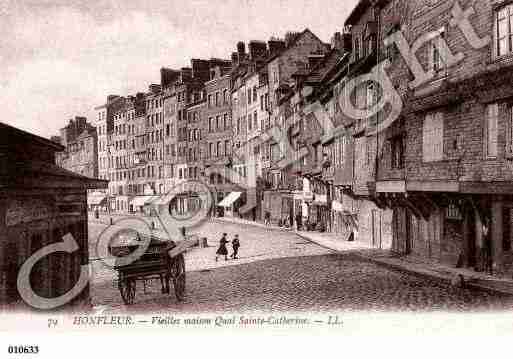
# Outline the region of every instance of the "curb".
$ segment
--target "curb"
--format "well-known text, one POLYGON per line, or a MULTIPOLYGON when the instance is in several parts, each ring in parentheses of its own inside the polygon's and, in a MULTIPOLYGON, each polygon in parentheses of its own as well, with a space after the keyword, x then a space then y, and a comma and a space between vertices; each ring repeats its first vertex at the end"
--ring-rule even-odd
POLYGON ((225 220, 221 218, 213 218, 213 222, 214 221, 222 223, 226 223, 244 226, 248 226, 267 230, 283 232, 294 233, 294 231, 293 230, 276 227, 269 227, 259 224, 255 224, 251 222, 247 223, 241 223, 233 221, 227 220, 225 220))
POLYGON ((323 248, 331 251, 335 253, 343 253, 343 252, 336 249, 334 249, 318 242, 312 239, 297 232, 292 232, 296 235, 301 238, 317 245, 323 248))
MULTIPOLYGON (((389 269, 410 274, 429 280, 431 280, 451 286, 453 278, 456 274, 453 276, 447 276, 433 272, 427 272, 423 270, 419 270, 399 264, 393 263, 366 255, 356 251, 350 253, 364 260, 389 269)), ((513 290, 503 289, 481 284, 473 283, 473 278, 465 278, 464 287, 466 289, 478 290, 497 295, 497 294, 504 295, 513 296, 513 290)), ((296 233, 299 237, 316 244, 324 248, 337 253, 343 253, 345 252, 328 247, 306 236, 296 233)))

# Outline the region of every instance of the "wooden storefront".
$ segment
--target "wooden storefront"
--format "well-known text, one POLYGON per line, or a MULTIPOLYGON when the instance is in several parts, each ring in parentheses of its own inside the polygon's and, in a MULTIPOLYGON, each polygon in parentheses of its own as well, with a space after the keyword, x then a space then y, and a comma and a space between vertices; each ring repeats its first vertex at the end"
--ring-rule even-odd
MULTIPOLYGON (((65 170, 55 165, 55 153, 63 150, 63 147, 45 139, 4 124, 0 123, 0 304, 5 309, 13 307, 32 308, 23 302, 17 287, 17 279, 20 268, 33 254, 42 248, 63 241, 63 236, 71 234, 79 249, 70 253, 59 252, 50 254, 36 263, 30 276, 30 283, 35 294, 48 298, 56 298, 68 292, 76 284, 81 272, 81 266, 88 265, 89 258, 87 216, 87 190, 95 188, 107 188, 109 182, 84 177, 65 170)), ((89 304, 89 289, 87 285, 82 292, 63 307, 70 308, 89 304)))

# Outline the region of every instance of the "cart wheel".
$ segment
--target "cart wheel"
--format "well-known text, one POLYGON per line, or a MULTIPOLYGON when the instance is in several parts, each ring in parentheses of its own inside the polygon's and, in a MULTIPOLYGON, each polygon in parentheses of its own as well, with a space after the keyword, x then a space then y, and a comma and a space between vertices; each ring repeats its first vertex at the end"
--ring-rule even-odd
POLYGON ((185 264, 185 260, 183 254, 182 254, 174 258, 172 266, 173 282, 174 287, 175 291, 175 295, 178 301, 183 301, 185 295, 186 279, 185 264))
POLYGON ((126 305, 130 305, 134 303, 136 287, 136 281, 133 279, 123 279, 123 278, 118 281, 118 287, 123 301, 126 305))

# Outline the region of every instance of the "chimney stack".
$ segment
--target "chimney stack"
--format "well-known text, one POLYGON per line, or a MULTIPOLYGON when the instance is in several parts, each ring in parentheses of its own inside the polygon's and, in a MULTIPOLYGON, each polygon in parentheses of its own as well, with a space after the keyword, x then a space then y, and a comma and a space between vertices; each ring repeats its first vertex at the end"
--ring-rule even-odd
POLYGON ((151 93, 155 94, 159 93, 162 89, 162 86, 161 86, 158 84, 151 84, 149 88, 151 93))
POLYGON ((271 56, 275 55, 281 52, 285 49, 285 42, 284 40, 276 39, 272 39, 268 41, 269 52, 271 56))
POLYGON ((245 57, 245 43, 241 41, 237 43, 237 50, 239 62, 242 62, 245 57))
POLYGON ((237 66, 239 62, 238 59, 238 52, 233 52, 231 56, 231 59, 233 66, 237 66))
POLYGON ((191 60, 192 70, 192 77, 196 79, 200 79, 203 83, 204 82, 209 80, 210 70, 210 64, 209 60, 193 59, 191 60))
POLYGON ((192 69, 190 68, 181 68, 180 73, 180 82, 186 82, 191 79, 192 79, 192 69))
POLYGON ((255 60, 259 58, 265 58, 267 54, 267 45, 265 42, 261 41, 256 41, 254 40, 249 43, 249 55, 251 60, 255 60))

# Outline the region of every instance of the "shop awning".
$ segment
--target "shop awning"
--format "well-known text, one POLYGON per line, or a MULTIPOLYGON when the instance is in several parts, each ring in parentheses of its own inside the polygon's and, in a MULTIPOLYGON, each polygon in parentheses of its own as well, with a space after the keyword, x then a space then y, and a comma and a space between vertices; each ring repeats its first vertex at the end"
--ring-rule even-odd
POLYGON ((141 207, 152 202, 154 200, 158 198, 158 196, 137 196, 132 199, 131 204, 135 207, 141 207))
POLYGON ((101 202, 104 202, 106 198, 106 195, 92 195, 87 197, 87 204, 90 205, 99 205, 103 203, 101 202))
POLYGON ((242 192, 231 192, 228 196, 223 199, 218 205, 218 206, 223 207, 230 207, 235 201, 239 199, 242 194, 242 192))

